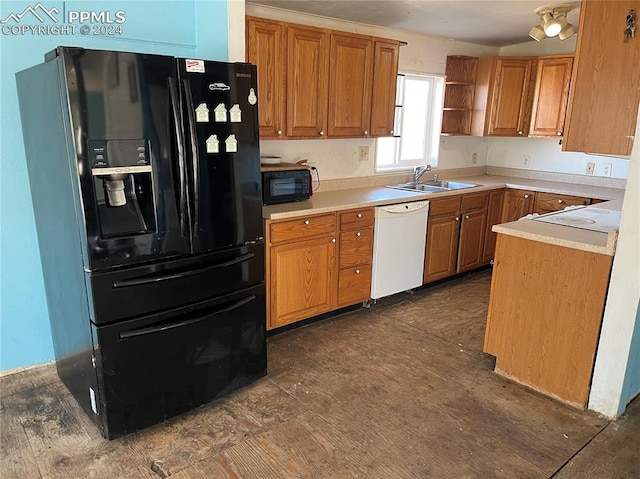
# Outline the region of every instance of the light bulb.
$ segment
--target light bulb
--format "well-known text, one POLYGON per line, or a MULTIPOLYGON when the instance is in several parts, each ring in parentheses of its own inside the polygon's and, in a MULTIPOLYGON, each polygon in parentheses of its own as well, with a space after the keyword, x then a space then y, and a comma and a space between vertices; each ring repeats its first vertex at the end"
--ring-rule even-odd
POLYGON ((547 37, 553 37, 559 34, 562 29, 562 25, 559 20, 554 19, 544 24, 544 31, 547 37))

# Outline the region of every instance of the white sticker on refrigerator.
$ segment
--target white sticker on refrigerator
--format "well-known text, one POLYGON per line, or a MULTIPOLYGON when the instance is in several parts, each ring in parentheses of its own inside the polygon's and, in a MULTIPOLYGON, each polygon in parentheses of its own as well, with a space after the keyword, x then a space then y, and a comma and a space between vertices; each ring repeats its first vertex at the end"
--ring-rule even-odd
POLYGON ((251 105, 255 105, 257 101, 257 97, 253 88, 250 88, 248 99, 249 104, 251 105))
POLYGON ((209 110, 206 104, 207 103, 202 103, 195 109, 196 115, 196 121, 201 123, 205 122, 209 122, 209 110))
POLYGON ((186 70, 187 72, 200 73, 205 73, 205 62, 202 60, 186 59, 185 62, 186 70))
POLYGON ((236 134, 232 134, 225 140, 226 146, 226 152, 231 153, 237 152, 237 141, 235 135, 236 134))
POLYGON ((215 123, 216 122, 226 122, 227 120, 227 110, 224 104, 220 103, 214 110, 215 123))
POLYGON ((206 152, 209 153, 219 153, 219 141, 217 137, 218 136, 214 134, 209 137, 206 141, 206 152))
POLYGON ((242 113, 240 108, 238 104, 234 104, 229 111, 230 117, 230 122, 238 122, 238 123, 242 121, 241 116, 242 113))

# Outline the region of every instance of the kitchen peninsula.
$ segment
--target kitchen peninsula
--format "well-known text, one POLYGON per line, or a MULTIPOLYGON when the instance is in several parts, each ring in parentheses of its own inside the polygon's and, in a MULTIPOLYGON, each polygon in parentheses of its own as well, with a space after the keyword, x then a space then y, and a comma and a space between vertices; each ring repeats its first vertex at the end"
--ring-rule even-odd
POLYGON ((596 218, 616 217, 621 207, 621 201, 612 201, 576 210, 494 226, 493 230, 498 234, 484 346, 484 351, 496 357, 495 370, 501 374, 577 407, 586 408, 617 236, 617 228, 599 228, 597 220, 589 220, 587 213, 596 218), (555 217, 561 219, 566 215, 566 222, 580 227, 543 222, 555 217))

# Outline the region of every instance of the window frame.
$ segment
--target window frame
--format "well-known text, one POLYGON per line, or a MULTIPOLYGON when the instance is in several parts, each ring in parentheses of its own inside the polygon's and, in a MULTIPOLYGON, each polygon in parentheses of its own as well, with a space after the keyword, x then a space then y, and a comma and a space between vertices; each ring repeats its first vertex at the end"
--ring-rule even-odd
POLYGON ((416 167, 429 164, 433 167, 437 167, 444 100, 444 90, 445 76, 438 74, 423 74, 399 72, 397 76, 396 99, 394 117, 394 131, 392 137, 381 137, 376 139, 376 151, 375 174, 412 170, 416 167), (429 83, 427 106, 432 106, 426 109, 427 117, 425 122, 426 142, 425 140, 421 159, 402 160, 402 130, 404 119, 404 106, 407 102, 405 95, 405 83, 407 79, 413 79, 429 83), (379 141, 387 141, 391 138, 395 140, 395 145, 393 146, 394 156, 392 164, 382 166, 378 164, 379 152, 379 141))

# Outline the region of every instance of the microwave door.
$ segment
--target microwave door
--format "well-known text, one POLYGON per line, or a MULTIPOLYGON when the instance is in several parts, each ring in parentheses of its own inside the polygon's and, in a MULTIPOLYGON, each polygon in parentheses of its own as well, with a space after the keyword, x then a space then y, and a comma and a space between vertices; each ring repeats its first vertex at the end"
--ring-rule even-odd
POLYGON ((190 201, 192 232, 192 252, 204 252, 262 241, 262 199, 257 109, 256 68, 247 64, 231 64, 198 60, 177 59, 184 109, 186 140, 188 156, 187 168, 189 177, 190 201))

